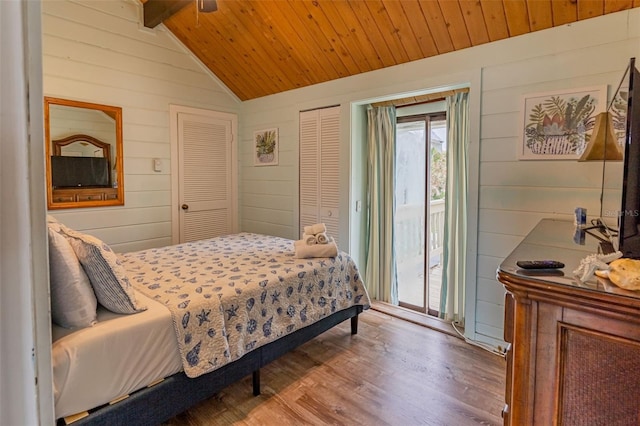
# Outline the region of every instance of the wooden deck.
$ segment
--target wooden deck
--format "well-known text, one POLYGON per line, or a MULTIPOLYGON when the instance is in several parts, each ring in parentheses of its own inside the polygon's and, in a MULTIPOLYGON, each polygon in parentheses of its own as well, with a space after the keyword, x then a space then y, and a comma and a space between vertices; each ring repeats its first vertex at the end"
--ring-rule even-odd
MULTIPOLYGON (((399 260, 397 265, 398 293, 399 301, 416 306, 424 306, 424 270, 422 258, 415 258, 407 260, 399 260)), ((439 310, 441 289, 442 273, 442 269, 440 264, 429 268, 428 289, 428 307, 434 310, 439 310)))
POLYGON ((265 367, 261 370, 262 396, 252 397, 250 376, 228 388, 216 396, 167 422, 164 426, 247 425, 411 425, 502 425, 500 414, 504 403, 505 359, 471 345, 456 337, 435 331, 370 309, 361 315, 359 334, 351 337, 348 320, 265 367))

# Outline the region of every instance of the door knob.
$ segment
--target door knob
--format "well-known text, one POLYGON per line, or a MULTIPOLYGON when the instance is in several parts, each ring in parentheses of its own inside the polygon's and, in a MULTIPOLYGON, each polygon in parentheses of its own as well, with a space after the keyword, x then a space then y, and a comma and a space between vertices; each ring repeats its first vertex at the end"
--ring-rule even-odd
POLYGON ((184 210, 188 210, 189 207, 188 204, 182 204, 181 208, 184 210))

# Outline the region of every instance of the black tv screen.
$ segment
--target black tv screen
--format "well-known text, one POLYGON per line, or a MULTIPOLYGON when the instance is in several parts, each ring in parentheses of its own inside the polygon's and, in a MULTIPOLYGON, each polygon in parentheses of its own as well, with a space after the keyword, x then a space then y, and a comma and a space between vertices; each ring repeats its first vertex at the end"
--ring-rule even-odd
POLYGON ((628 92, 627 105, 624 161, 621 210, 619 214, 618 247, 624 257, 633 258, 640 258, 640 73, 635 66, 635 58, 631 58, 628 75, 628 92))
POLYGON ((110 182, 109 166, 107 158, 95 157, 51 156, 52 187, 57 188, 99 187, 110 187, 110 182))

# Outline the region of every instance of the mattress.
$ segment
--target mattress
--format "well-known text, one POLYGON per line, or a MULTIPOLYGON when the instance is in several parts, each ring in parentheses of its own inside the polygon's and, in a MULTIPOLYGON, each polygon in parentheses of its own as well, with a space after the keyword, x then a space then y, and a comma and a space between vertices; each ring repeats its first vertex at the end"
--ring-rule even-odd
POLYGON ((118 398, 181 371, 182 367, 170 311, 163 305, 148 298, 141 293, 137 293, 137 299, 149 308, 145 311, 130 315, 116 314, 98 306, 98 323, 94 326, 72 331, 53 324, 52 329, 53 342, 52 353, 55 411, 57 419, 82 412, 118 398))

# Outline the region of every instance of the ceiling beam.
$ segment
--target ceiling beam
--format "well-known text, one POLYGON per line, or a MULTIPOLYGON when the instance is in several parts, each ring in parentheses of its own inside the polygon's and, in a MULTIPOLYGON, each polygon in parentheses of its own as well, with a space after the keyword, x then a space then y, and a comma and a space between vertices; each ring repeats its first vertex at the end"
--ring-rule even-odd
POLYGON ((155 27, 190 3, 193 3, 193 0, 147 0, 143 6, 144 27, 153 28, 155 27))

